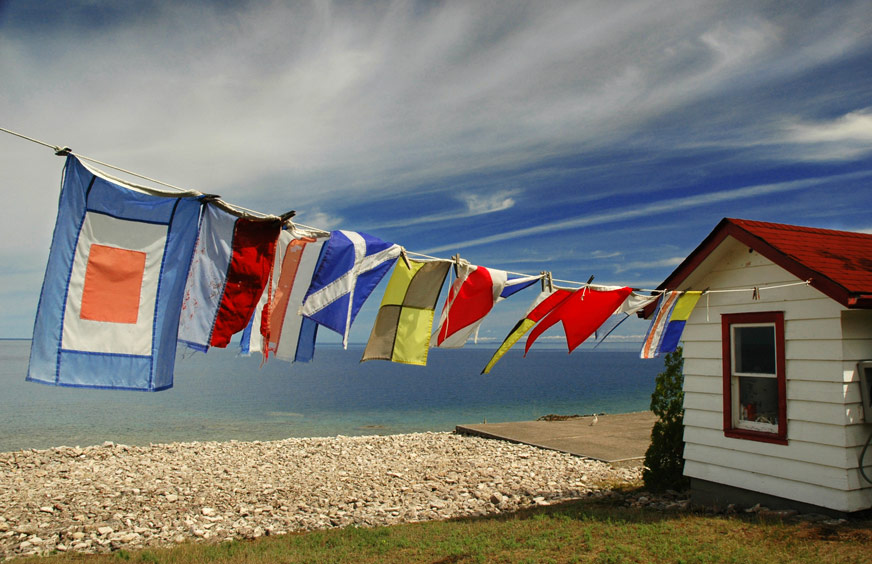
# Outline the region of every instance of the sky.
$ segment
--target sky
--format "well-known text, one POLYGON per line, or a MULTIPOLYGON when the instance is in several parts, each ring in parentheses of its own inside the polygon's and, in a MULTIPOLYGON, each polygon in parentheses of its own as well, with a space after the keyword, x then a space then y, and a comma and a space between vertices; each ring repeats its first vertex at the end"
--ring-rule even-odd
MULTIPOLYGON (((457 254, 475 264, 522 273, 552 272, 556 279, 655 288, 725 216, 872 233, 872 2, 655 1, 631 2, 389 2, 149 1, 129 2, 0 0, 0 127, 178 186, 221 195, 226 201, 272 214, 296 209, 298 222, 322 228, 364 231, 417 252, 445 258, 457 254)), ((63 160, 47 148, 0 132, 0 338, 30 337, 55 218, 63 160)), ((536 296, 530 289, 498 305, 481 329, 482 342, 501 341, 536 296)), ((354 324, 351 341, 366 342, 381 297, 378 290, 354 324)), ((639 342, 648 324, 633 319, 616 332, 616 342, 639 342)))

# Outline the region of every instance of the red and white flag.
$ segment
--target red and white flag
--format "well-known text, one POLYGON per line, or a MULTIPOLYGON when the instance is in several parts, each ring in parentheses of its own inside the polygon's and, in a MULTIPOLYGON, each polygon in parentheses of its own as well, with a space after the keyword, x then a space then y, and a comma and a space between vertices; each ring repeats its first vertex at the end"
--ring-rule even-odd
POLYGON ((437 331, 431 337, 431 346, 446 348, 460 348, 479 327, 486 316, 498 302, 519 290, 527 287, 539 280, 541 276, 522 277, 508 280, 508 272, 469 264, 462 261, 459 267, 458 277, 451 286, 447 300, 443 306, 437 331))
POLYGON ((246 328, 268 281, 273 264, 281 222, 279 218, 255 218, 239 217, 215 205, 206 205, 186 285, 179 326, 179 339, 191 348, 205 352, 210 347, 227 347, 232 335, 246 328))

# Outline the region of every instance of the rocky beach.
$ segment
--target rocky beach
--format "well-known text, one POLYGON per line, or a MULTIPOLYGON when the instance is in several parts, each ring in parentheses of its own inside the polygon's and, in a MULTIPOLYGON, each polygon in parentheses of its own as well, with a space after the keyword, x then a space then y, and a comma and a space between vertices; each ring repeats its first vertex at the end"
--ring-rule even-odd
POLYGON ((60 551, 99 552, 170 544, 194 540, 213 542, 344 526, 372 526, 498 513, 523 507, 600 494, 617 483, 638 480, 640 468, 617 468, 598 461, 519 444, 447 433, 419 433, 402 435, 289 439, 265 442, 196 442, 131 446, 109 443, 84 448, 68 447, 0 453, 0 552, 4 557, 60 551))

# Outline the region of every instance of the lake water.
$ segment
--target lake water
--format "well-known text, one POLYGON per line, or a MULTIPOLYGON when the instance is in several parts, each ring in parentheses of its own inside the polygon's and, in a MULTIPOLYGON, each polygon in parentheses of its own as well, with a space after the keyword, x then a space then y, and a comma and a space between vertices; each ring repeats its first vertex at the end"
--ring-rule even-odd
POLYGON ((268 440, 292 437, 381 434, 452 430, 459 424, 537 419, 547 414, 623 413, 648 409, 656 374, 662 370, 662 360, 640 360, 637 352, 592 351, 534 350, 524 359, 521 350, 511 350, 488 375, 480 375, 494 348, 469 347, 456 350, 431 349, 426 368, 378 361, 359 363, 363 347, 319 346, 312 364, 290 364, 273 359, 261 368, 259 358, 238 357, 236 351, 215 349, 206 354, 178 350, 174 388, 156 393, 55 387, 25 382, 30 341, 0 339, 0 451, 99 444, 105 441, 138 445, 177 441, 232 440, 268 440))

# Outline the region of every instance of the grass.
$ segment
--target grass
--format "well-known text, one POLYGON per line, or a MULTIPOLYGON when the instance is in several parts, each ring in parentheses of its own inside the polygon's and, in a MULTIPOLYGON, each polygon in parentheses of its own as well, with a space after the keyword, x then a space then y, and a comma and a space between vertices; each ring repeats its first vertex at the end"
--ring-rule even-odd
MULTIPOLYGON (((108 555, 58 554, 38 559, 39 563, 231 563, 294 563, 315 562, 394 563, 417 562, 450 563, 502 562, 518 563, 577 562, 607 563, 646 562, 704 563, 715 562, 757 563, 808 562, 872 562, 872 521, 855 521, 836 527, 810 523, 789 523, 746 516, 717 516, 686 513, 664 513, 648 509, 633 509, 608 498, 604 500, 581 500, 548 507, 538 507, 511 514, 374 528, 348 528, 212 544, 188 543, 165 549, 121 550, 108 555)), ((30 558, 12 562, 34 562, 30 558)))

